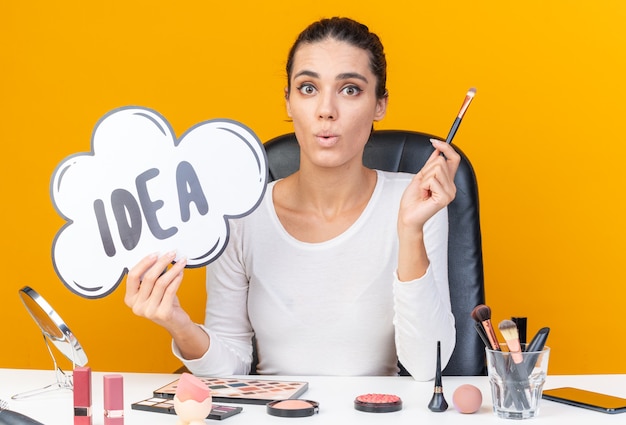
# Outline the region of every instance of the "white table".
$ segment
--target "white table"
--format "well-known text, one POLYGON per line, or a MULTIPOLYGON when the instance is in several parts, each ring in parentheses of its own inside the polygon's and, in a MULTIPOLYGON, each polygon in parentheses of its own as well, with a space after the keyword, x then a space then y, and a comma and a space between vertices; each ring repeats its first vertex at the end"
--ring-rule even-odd
MULTIPOLYGON (((409 377, 300 377, 271 377, 271 379, 302 380, 309 382, 309 389, 301 398, 318 401, 320 405, 320 413, 311 417, 293 419, 299 424, 391 424, 395 425, 410 424, 456 424, 502 424, 510 421, 496 417, 493 413, 488 381, 486 377, 443 377, 444 394, 451 407, 444 413, 432 413, 427 407, 433 392, 433 382, 418 382, 409 377), (385 393, 399 395, 403 401, 403 410, 392 413, 365 413, 353 409, 354 397, 367 393, 385 393), (483 392, 483 403, 481 409, 475 414, 460 414, 452 407, 452 396, 455 389, 463 383, 473 384, 483 392)), ((11 400, 11 395, 43 387, 56 381, 54 371, 7 369, 0 369, 0 397, 10 403, 9 408, 29 416, 47 425, 71 425, 73 421, 73 406, 71 390, 60 390, 21 400, 11 400)), ((177 417, 173 415, 131 410, 131 403, 149 398, 154 390, 176 379, 179 375, 124 373, 125 409, 125 425, 145 424, 156 425, 176 425, 177 417)), ((610 415, 542 400, 539 417, 529 420, 534 424, 592 424, 596 425, 626 423, 626 414, 610 415)), ((594 391, 603 392, 626 398, 626 375, 576 375, 572 376, 549 376, 545 388, 564 386, 575 386, 594 391)), ((247 424, 259 425, 285 423, 291 419, 268 416, 265 406, 245 404, 241 413, 223 421, 228 425, 247 424)), ((104 424, 102 398, 103 372, 95 371, 93 377, 93 425, 104 424)), ((217 424, 219 421, 207 420, 207 424, 217 424)))

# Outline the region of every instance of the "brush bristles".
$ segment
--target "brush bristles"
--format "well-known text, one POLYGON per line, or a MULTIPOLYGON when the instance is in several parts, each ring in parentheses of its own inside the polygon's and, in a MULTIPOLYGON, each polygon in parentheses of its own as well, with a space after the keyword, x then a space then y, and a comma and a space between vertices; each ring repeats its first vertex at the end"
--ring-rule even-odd
POLYGON ((519 338, 518 330, 514 322, 510 320, 503 320, 499 325, 499 329, 502 334, 504 338, 507 342, 513 340, 518 340, 519 338))
POLYGON ((503 320, 499 325, 499 329, 502 335, 505 339, 513 360, 517 365, 523 361, 523 357, 520 343, 519 338, 519 333, 517 327, 513 321, 509 320, 503 320))
POLYGON ((480 322, 480 320, 478 319, 476 311, 481 306, 477 306, 472 310, 471 315, 472 319, 477 322, 480 322))
POLYGON ((467 93, 467 96, 474 97, 476 93, 476 88, 470 88, 467 93))
POLYGON ((483 322, 491 319, 491 309, 486 305, 482 304, 475 307, 472 313, 472 317, 473 317, 478 321, 483 322))

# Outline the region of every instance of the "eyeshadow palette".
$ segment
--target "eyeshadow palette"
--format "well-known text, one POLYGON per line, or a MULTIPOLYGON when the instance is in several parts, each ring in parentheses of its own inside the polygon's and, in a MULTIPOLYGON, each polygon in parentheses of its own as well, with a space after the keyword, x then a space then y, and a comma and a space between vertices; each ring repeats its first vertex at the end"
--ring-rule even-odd
MULTIPOLYGON (((220 403, 266 404, 271 401, 291 399, 297 398, 308 390, 308 382, 287 381, 275 380, 228 378, 206 377, 199 377, 206 384, 211 391, 212 401, 220 403)), ((178 379, 158 389, 153 392, 154 397, 173 399, 176 391, 178 379)))
MULTIPOLYGON (((131 404, 131 408, 135 410, 139 410, 170 414, 176 414, 174 407, 174 403, 172 399, 157 397, 153 397, 148 399, 131 404)), ((212 409, 206 419, 218 420, 222 420, 239 413, 242 411, 242 407, 230 406, 225 406, 213 404, 212 409)))

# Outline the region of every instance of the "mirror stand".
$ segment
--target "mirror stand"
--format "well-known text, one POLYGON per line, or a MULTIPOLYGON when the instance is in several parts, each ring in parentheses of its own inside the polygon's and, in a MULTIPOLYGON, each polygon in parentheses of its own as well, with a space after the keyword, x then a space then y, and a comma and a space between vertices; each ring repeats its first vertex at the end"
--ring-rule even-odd
MULTIPOLYGON (((46 334, 42 332, 44 342, 52 360, 56 376, 56 382, 45 386, 41 388, 28 391, 13 395, 11 398, 14 400, 22 399, 52 391, 59 390, 73 390, 73 378, 72 374, 65 373, 58 364, 48 341, 46 334)), ((74 363, 73 368, 76 367, 74 363)))

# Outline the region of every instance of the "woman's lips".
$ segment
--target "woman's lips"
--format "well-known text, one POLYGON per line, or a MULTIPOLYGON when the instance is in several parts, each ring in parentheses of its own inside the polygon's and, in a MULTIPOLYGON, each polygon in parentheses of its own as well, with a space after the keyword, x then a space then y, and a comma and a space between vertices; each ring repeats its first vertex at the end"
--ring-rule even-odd
POLYGON ((316 138, 321 147, 331 147, 337 144, 339 138, 337 135, 327 134, 320 134, 316 136, 316 138))

